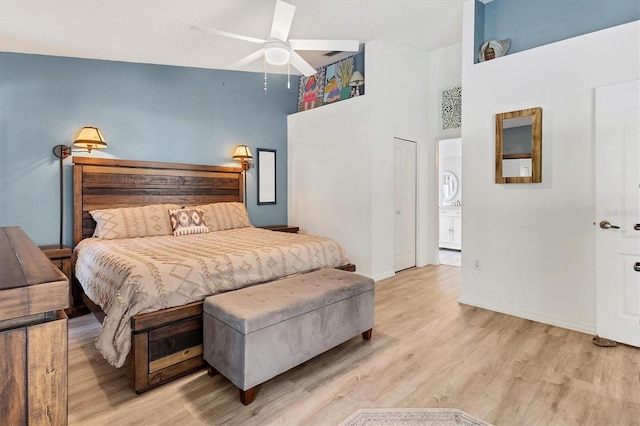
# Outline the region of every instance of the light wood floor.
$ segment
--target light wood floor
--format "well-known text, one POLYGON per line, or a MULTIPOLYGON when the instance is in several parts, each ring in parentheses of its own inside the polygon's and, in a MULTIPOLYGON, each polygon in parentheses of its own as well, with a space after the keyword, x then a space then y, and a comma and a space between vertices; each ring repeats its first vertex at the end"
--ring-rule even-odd
POLYGON ((69 320, 69 424, 141 425, 146 424, 187 425, 214 424, 271 425, 336 425, 362 407, 445 407, 461 409, 485 421, 499 425, 640 425, 640 350, 622 345, 612 348, 594 347, 589 335, 458 304, 460 268, 447 266, 429 267, 406 270, 392 278, 379 282, 376 288, 376 323, 372 340, 367 342, 358 337, 260 386, 255 401, 246 407, 239 402, 237 390, 221 376, 211 378, 202 371, 138 396, 131 389, 129 368, 116 369, 108 365, 92 345, 100 326, 91 315, 69 320))

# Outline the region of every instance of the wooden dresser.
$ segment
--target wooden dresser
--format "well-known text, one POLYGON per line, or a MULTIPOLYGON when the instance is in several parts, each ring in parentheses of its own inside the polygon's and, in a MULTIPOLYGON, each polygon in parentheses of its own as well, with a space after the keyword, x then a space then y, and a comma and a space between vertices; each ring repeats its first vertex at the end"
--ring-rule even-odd
POLYGON ((67 358, 68 354, 67 339, 67 319, 63 310, 69 306, 69 285, 67 277, 52 264, 49 260, 19 227, 0 227, 0 378, 0 424, 21 425, 67 425, 67 358))

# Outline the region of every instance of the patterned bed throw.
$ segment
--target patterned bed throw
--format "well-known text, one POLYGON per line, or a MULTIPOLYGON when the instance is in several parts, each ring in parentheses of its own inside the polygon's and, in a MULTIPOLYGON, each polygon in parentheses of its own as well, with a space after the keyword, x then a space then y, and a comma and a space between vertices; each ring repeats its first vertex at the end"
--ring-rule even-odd
POLYGON ((102 308, 106 316, 95 345, 108 362, 117 367, 122 366, 130 349, 130 318, 135 315, 199 301, 213 294, 236 289, 320 268, 341 266, 348 262, 344 249, 332 239, 312 235, 284 233, 250 227, 200 234, 180 236, 161 236, 108 240, 88 238, 80 242, 75 249, 77 257, 75 273, 87 296, 102 308))

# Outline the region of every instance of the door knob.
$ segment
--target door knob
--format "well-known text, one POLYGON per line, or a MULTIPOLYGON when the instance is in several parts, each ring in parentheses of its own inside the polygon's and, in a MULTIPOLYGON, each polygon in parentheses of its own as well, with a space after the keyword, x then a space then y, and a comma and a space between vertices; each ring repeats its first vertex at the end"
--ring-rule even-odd
POLYGON ((634 230, 639 231, 640 231, 640 224, 635 224, 634 226, 634 230))
POLYGON ((640 272, 640 262, 636 262, 634 265, 634 269, 636 272, 640 272))
POLYGON ((601 229, 620 229, 620 227, 615 225, 613 225, 608 221, 604 220, 606 221, 601 221, 599 225, 601 229))

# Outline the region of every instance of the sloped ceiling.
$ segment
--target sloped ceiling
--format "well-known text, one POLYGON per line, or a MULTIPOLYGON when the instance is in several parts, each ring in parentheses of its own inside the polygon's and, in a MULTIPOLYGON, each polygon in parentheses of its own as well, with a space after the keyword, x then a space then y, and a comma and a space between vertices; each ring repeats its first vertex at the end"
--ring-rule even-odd
MULTIPOLYGON (((268 38, 274 7, 273 0, 0 0, 0 51, 205 68, 226 69, 236 61, 257 50, 260 46, 245 41, 230 39, 190 29, 191 24, 261 38, 268 38)), ((297 7, 289 38, 313 39, 356 39, 362 42, 379 40, 429 51, 461 41, 462 9, 463 0, 287 0, 297 7)), ((301 55, 315 67, 334 62, 343 56, 326 57, 323 52, 299 51, 301 55)), ((262 59, 242 68, 246 71, 263 71, 264 64, 262 59)), ((286 67, 270 67, 269 72, 287 73, 286 67)))

